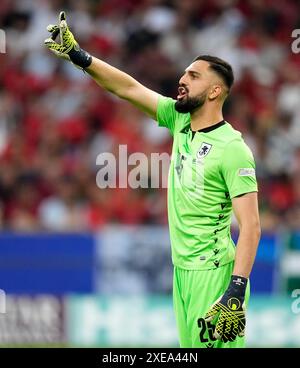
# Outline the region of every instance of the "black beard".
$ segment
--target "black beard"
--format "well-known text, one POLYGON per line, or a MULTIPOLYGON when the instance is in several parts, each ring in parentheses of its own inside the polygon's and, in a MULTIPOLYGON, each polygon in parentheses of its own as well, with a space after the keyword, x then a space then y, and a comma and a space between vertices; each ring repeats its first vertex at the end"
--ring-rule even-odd
POLYGON ((200 107, 205 103, 206 95, 207 94, 203 94, 199 97, 188 97, 184 98, 181 100, 177 100, 175 104, 175 110, 180 113, 190 113, 194 111, 196 109, 200 107))

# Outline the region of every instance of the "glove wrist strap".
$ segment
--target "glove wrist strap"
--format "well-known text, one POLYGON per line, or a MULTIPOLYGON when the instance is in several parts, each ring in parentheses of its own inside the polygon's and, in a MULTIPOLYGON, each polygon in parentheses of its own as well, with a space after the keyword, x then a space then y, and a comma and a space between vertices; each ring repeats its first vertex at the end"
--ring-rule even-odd
POLYGON ((77 50, 74 48, 72 48, 68 54, 70 58, 71 61, 75 64, 84 69, 90 66, 92 62, 92 58, 90 54, 84 50, 80 48, 77 50))
POLYGON ((241 297, 244 297, 245 294, 248 281, 248 279, 244 277, 236 275, 232 275, 228 290, 228 291, 230 294, 234 294, 241 297))

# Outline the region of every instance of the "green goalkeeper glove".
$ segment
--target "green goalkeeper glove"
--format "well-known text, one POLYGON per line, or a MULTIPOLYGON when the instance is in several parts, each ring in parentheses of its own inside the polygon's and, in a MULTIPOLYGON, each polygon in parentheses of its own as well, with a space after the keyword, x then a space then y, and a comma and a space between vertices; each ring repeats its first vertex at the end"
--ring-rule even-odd
POLYGON ((240 276, 233 275, 227 291, 213 304, 205 316, 205 320, 209 322, 213 320, 218 316, 214 334, 215 337, 223 342, 234 341, 237 336, 244 336, 246 320, 245 315, 245 294, 248 279, 240 276))
POLYGON ((51 37, 47 38, 44 42, 47 47, 57 56, 65 59, 73 63, 80 68, 83 69, 87 68, 92 63, 92 57, 84 50, 80 48, 78 44, 73 35, 69 29, 66 20, 66 16, 63 10, 59 15, 59 26, 51 24, 47 26, 47 30, 51 33, 51 37), (58 35, 60 36, 60 43, 55 42, 55 40, 58 35))

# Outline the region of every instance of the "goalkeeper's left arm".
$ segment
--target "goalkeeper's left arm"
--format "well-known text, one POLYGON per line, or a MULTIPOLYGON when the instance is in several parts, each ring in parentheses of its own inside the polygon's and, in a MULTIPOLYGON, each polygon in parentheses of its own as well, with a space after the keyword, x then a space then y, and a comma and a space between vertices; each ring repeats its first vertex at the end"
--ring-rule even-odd
POLYGON ((102 87, 108 91, 113 93, 119 97, 127 100, 156 120, 156 116, 159 94, 147 88, 129 75, 97 58, 91 55, 80 47, 78 43, 75 39, 67 24, 66 19, 65 12, 61 12, 59 16, 59 25, 50 25, 46 28, 52 35, 45 40, 45 45, 57 56, 70 61, 78 67, 84 70, 102 87), (59 35, 60 43, 54 41, 59 35))
POLYGON ((229 285, 226 291, 210 308, 205 317, 206 321, 212 321, 216 319, 215 337, 225 342, 234 341, 237 336, 244 336, 246 321, 246 305, 245 301, 246 291, 249 276, 251 272, 255 257, 260 237, 260 229, 257 198, 257 192, 247 193, 232 200, 234 212, 239 224, 240 230, 236 253, 234 269, 229 285))

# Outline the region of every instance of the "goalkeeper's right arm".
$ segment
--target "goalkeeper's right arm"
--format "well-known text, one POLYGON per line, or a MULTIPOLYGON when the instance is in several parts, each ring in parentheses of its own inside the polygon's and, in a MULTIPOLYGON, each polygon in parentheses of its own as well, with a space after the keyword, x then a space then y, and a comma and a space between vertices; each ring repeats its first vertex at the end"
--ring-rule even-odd
POLYGON ((51 37, 45 40, 45 45, 57 56, 67 59, 77 66, 89 73, 94 80, 102 87, 123 99, 127 100, 156 120, 156 116, 159 94, 147 88, 127 74, 89 54, 85 51, 81 49, 67 25, 65 13, 61 12, 59 16, 59 25, 50 25, 46 28, 51 33, 51 37), (56 43, 55 38, 60 35, 60 44, 56 43))
POLYGON ((109 91, 123 99, 127 100, 149 115, 156 120, 156 114, 159 94, 147 88, 129 75, 110 65, 92 56, 92 63, 86 70, 99 85, 108 91, 109 91))

